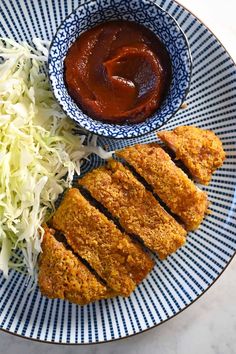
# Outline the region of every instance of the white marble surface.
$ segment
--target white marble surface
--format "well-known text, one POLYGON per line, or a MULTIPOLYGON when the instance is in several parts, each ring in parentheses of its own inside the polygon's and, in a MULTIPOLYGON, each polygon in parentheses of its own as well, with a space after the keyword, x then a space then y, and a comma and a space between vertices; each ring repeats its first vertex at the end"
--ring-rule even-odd
MULTIPOLYGON (((168 322, 145 333, 126 339, 110 343, 90 346, 69 346, 42 344, 15 337, 6 333, 0 332, 0 354, 48 354, 76 354, 74 353, 87 354, 93 353, 100 354, 152 354, 156 353, 165 354, 236 354, 236 257, 217 282, 196 302, 183 312, 168 322)), ((236 0, 179 0, 179 2, 195 13, 218 37, 236 61, 236 0)))

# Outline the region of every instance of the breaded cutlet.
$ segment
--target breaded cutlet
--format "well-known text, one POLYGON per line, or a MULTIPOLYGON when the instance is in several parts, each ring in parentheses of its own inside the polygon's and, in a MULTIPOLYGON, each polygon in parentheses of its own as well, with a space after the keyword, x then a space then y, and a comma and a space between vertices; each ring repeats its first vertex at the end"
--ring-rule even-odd
POLYGON ((149 143, 151 144, 137 145, 132 147, 128 147, 122 150, 116 152, 116 155, 126 160, 152 187, 154 191, 160 198, 170 209, 172 212, 180 217, 188 230, 194 230, 199 226, 203 219, 208 207, 207 194, 199 189, 187 176, 181 169, 177 167, 166 152, 156 143, 149 143))
POLYGON ((63 243, 56 240, 53 229, 45 228, 45 232, 42 243, 42 252, 39 258, 39 265, 38 284, 42 294, 50 298, 58 298, 67 300, 80 305, 84 305, 97 300, 115 296, 115 293, 100 282, 82 262, 69 250, 65 247, 63 243))
POLYGON ((182 161, 196 181, 202 184, 207 185, 210 181, 215 170, 221 166, 225 159, 225 153, 221 141, 215 134, 215 133, 209 130, 205 130, 192 126, 180 126, 171 131, 164 131, 157 133, 158 137, 171 149, 175 152, 176 158, 182 161))
POLYGON ((132 242, 130 238, 119 230, 114 223, 87 201, 82 195, 78 189, 73 188, 67 192, 61 204, 55 213, 52 219, 52 223, 54 228, 61 231, 65 236, 69 245, 71 246, 74 252, 78 254, 89 263, 101 278, 105 280, 109 287, 116 291, 119 295, 128 296, 134 289, 136 285, 144 279, 153 266, 154 262, 139 244, 132 242))
POLYGON ((96 169, 86 174, 83 178, 78 180, 78 183, 88 190, 94 198, 104 206, 114 217, 118 219, 121 225, 126 231, 139 237, 149 249, 157 253, 160 258, 164 259, 170 254, 174 252, 185 243, 186 232, 183 227, 176 222, 174 218, 169 215, 160 205, 151 193, 135 178, 131 172, 120 163, 114 160, 110 160, 107 165, 96 169))

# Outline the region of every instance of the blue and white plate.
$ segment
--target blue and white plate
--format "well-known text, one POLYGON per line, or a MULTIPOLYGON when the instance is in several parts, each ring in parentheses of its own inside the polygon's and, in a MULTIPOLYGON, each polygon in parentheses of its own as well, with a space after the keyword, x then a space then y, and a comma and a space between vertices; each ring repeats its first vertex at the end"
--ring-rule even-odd
MULTIPOLYGON (((117 298, 101 301, 82 307, 60 300, 50 300, 42 296, 37 288, 30 293, 26 292, 24 276, 12 271, 7 282, 0 275, 0 329, 26 337, 49 342, 74 344, 102 342, 126 337, 146 330, 160 324, 174 316, 192 303, 208 289, 220 275, 229 263, 236 251, 236 199, 235 194, 236 178, 236 68, 228 54, 211 32, 190 13, 172 0, 156 0, 156 3, 168 11, 177 21, 186 34, 190 43, 193 60, 193 71, 191 87, 187 100, 188 108, 179 111, 165 127, 169 129, 185 124, 211 129, 221 138, 228 156, 222 168, 215 173, 210 186, 204 188, 208 193, 211 204, 212 214, 208 215, 199 229, 195 232, 189 233, 187 244, 163 262, 157 261, 154 269, 129 298, 117 298)), ((37 0, 0 0, 0 36, 14 37, 18 41, 30 41, 35 36, 50 40, 61 22, 78 4, 78 0, 37 0)), ((125 145, 156 140, 155 132, 144 137, 120 141, 100 138, 100 143, 109 145, 111 149, 118 149, 125 145)), ((83 172, 101 163, 94 156, 83 168, 83 172)))

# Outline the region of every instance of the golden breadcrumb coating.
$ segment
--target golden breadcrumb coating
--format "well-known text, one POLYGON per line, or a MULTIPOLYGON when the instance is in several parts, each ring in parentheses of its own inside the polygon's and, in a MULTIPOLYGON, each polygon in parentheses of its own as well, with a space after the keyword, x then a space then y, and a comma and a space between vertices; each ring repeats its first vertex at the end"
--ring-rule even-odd
POLYGON ((156 143, 150 143, 152 144, 136 145, 132 147, 128 147, 115 153, 120 157, 124 158, 129 164, 133 166, 138 173, 152 186, 154 191, 170 209, 175 214, 179 216, 185 224, 188 230, 195 230, 203 220, 204 215, 207 211, 208 204, 207 199, 207 195, 197 187, 194 184, 181 169, 177 167, 166 152, 156 143))
POLYGON ((99 211, 86 200, 77 189, 73 188, 67 192, 61 204, 54 215, 52 221, 54 228, 60 230, 65 236, 72 249, 88 262, 91 266, 108 285, 120 295, 127 296, 133 291, 137 283, 141 282, 152 268, 154 264, 149 255, 142 250, 141 246, 131 241, 129 237, 121 232, 112 221, 108 220, 106 216, 99 211))
POLYGON ((181 160, 188 169, 190 173, 196 180, 198 182, 205 185, 209 184, 210 181, 215 170, 224 164, 225 154, 220 140, 211 130, 205 130, 192 126, 180 126, 171 131, 162 131, 157 134, 160 139, 170 148, 175 152, 177 159, 181 160))
POLYGON ((54 236, 54 230, 46 228, 42 244, 42 252, 39 259, 39 267, 38 284, 42 294, 50 298, 58 298, 67 300, 80 305, 84 305, 99 299, 110 297, 115 295, 113 291, 102 284, 91 272, 71 251, 66 249, 63 243, 56 240, 54 236))
POLYGON ((118 218, 121 225, 126 231, 137 236, 142 239, 146 246, 158 254, 161 259, 165 258, 170 254, 174 252, 185 243, 186 232, 160 205, 151 193, 135 178, 131 172, 120 163, 114 160, 110 160, 107 165, 93 170, 92 172, 86 174, 83 178, 78 180, 78 183, 87 189, 95 199, 99 201, 115 218, 118 218))

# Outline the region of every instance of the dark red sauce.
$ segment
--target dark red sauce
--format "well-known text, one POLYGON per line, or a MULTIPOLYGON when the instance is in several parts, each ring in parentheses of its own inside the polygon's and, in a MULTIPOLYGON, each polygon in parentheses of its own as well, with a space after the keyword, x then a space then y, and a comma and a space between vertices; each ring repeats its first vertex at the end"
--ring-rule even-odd
POLYGON ((164 46, 155 34, 145 27, 133 22, 125 21, 114 21, 101 24, 81 34, 70 48, 65 59, 65 80, 68 92, 81 109, 94 119, 117 124, 142 122, 160 107, 168 91, 171 80, 171 63, 169 55, 164 46))

